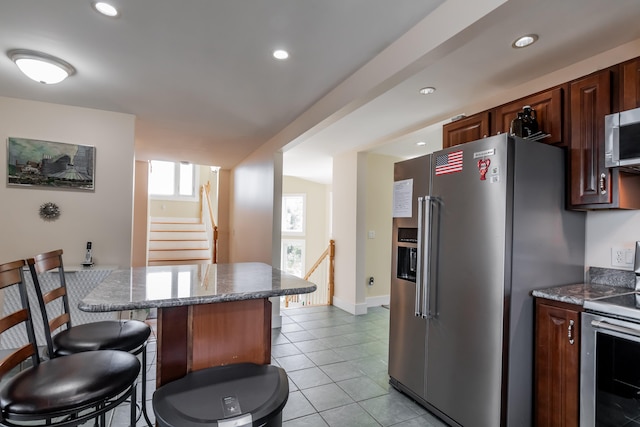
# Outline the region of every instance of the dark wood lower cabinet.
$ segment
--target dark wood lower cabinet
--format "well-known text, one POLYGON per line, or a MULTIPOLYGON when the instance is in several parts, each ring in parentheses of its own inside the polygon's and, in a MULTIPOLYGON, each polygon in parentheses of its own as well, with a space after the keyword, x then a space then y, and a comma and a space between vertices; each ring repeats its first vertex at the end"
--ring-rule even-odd
POLYGON ((580 313, 583 309, 579 306, 537 298, 535 306, 535 341, 534 418, 536 426, 557 427, 577 427, 579 423, 579 390, 580 368, 580 313))

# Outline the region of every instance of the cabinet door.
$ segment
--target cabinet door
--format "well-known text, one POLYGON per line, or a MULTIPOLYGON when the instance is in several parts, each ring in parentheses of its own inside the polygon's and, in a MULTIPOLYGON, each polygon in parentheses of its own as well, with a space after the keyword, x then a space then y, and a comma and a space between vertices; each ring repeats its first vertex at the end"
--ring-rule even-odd
POLYGON ((622 65, 622 101, 621 110, 626 110, 640 107, 640 59, 636 59, 636 60, 628 62, 622 65))
POLYGON ((522 111, 523 106, 528 105, 532 107, 536 112, 536 117, 541 131, 551 136, 540 140, 540 142, 551 144, 561 144, 563 141, 563 135, 562 128, 563 124, 562 109, 562 100, 563 92, 562 88, 556 88, 535 95, 524 98, 496 108, 494 118, 494 125, 491 133, 497 134, 510 131, 510 125, 512 120, 517 117, 517 113, 522 111))
POLYGON ((570 121, 571 125, 570 148, 570 172, 571 204, 575 206, 587 204, 607 204, 611 202, 610 179, 610 172, 604 165, 604 117, 611 112, 611 79, 609 69, 575 81, 570 84, 570 121))
POLYGON ((488 111, 486 111, 443 125, 443 148, 447 148, 453 146, 477 140, 488 136, 490 131, 489 124, 490 116, 488 111))
POLYGON ((570 309, 568 304, 557 306, 544 300, 536 299, 535 373, 535 402, 534 400, 535 425, 539 427, 577 427, 579 422, 579 386, 580 364, 580 319, 579 306, 574 309, 570 309))

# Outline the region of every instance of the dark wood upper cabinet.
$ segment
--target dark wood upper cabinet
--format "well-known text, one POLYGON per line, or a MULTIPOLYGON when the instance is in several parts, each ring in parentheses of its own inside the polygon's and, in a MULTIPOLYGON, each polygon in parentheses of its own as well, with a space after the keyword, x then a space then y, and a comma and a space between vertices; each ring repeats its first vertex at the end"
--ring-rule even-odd
POLYGON ((535 110, 538 123, 541 131, 551 136, 540 140, 540 142, 559 145, 563 143, 563 90, 560 86, 501 106, 496 108, 493 117, 493 122, 492 133, 495 134, 510 132, 510 127, 511 121, 517 117, 517 113, 522 111, 523 106, 529 105, 535 110))
POLYGON ((621 110, 627 110, 640 107, 640 59, 636 59, 622 64, 621 69, 621 85, 622 95, 621 110))
POLYGON ((534 409, 535 427, 554 427, 558 426, 575 427, 579 426, 579 403, 580 349, 580 317, 581 307, 537 298, 535 312, 535 379, 534 384, 535 404, 534 409))
POLYGON ((611 195, 611 171, 604 166, 604 116, 611 113, 611 74, 608 69, 574 81, 570 83, 570 139, 569 143, 570 153, 570 201, 572 206, 603 204, 610 204, 612 200, 611 195))
POLYGON ((604 119, 607 114, 640 107, 640 57, 603 70, 470 116, 443 126, 443 149, 480 139, 490 135, 510 132, 511 122, 526 104, 535 110, 540 130, 551 135, 538 142, 562 146, 568 148, 567 197, 567 208, 577 210, 616 209, 640 209, 640 174, 631 173, 614 168, 606 168, 604 162, 604 119))
POLYGON ((490 113, 486 111, 443 125, 443 148, 447 148, 453 146, 477 140, 485 137, 490 134, 490 113))

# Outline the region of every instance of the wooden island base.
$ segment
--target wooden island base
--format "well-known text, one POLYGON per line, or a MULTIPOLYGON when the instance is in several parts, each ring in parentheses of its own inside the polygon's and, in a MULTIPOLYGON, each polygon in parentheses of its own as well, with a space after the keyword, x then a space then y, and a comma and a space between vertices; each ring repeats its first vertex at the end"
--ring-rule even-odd
POLYGON ((247 362, 259 364, 268 364, 271 360, 271 302, 265 298, 182 306, 158 308, 157 339, 157 369, 156 386, 158 387, 184 376, 189 372, 213 366, 247 362))

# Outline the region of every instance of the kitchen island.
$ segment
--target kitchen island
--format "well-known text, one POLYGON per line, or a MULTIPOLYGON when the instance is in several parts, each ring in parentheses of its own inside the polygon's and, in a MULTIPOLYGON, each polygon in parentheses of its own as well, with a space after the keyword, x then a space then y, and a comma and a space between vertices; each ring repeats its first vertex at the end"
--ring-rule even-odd
POLYGON ((268 298, 284 295, 291 295, 314 292, 316 285, 263 263, 233 263, 229 264, 202 264, 171 266, 138 267, 113 271, 77 305, 82 311, 100 312, 134 310, 158 308, 157 337, 157 372, 156 383, 157 387, 184 376, 189 372, 213 366, 245 362, 267 365, 271 360, 271 304, 268 298))

